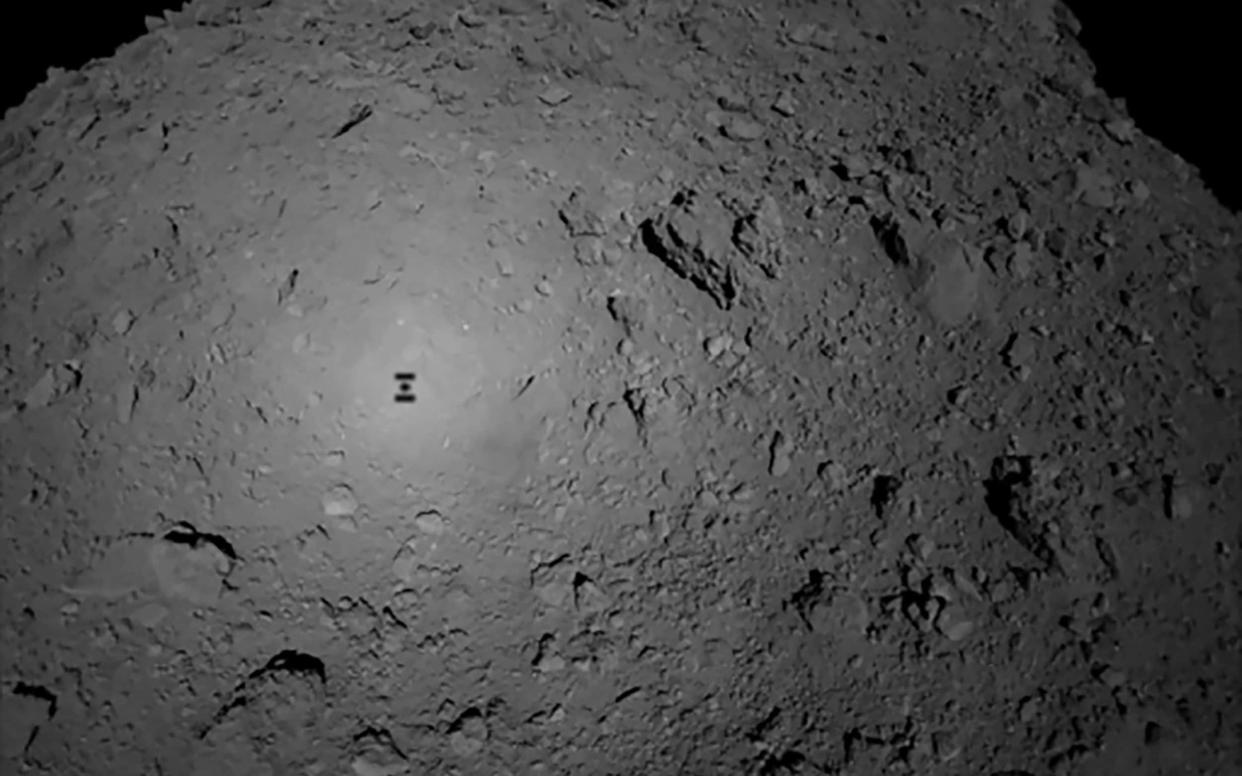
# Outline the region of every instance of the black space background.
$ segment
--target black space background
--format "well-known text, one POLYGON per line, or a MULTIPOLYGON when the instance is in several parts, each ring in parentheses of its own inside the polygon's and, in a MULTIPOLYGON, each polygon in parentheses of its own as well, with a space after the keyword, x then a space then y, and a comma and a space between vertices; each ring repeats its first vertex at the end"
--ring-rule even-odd
MULTIPOLYGON (((1242 211, 1242 118, 1242 109, 1242 34, 1233 22, 1240 7, 1238 0, 1190 0, 1156 3, 1128 0, 1065 0, 1084 25, 1081 39, 1099 68, 1097 83, 1112 95, 1124 98, 1137 124, 1200 169, 1207 184, 1231 211, 1242 211)), ((77 68, 92 58, 110 56, 120 44, 144 34, 143 16, 160 15, 165 8, 179 8, 183 0, 7 0, 0 21, 0 112, 20 102, 31 89, 44 79, 48 67, 77 68)))

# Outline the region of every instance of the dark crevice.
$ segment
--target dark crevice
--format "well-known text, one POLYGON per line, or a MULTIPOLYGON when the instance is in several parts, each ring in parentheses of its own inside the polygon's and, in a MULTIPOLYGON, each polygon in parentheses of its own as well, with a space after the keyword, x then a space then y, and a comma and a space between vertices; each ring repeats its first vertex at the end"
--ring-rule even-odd
POLYGON ((56 715, 58 704, 57 696, 45 687, 41 685, 34 685, 19 681, 13 689, 13 694, 19 696, 31 698, 46 702, 47 706, 47 711, 46 718, 51 719, 56 715))
POLYGON ((181 523, 178 527, 165 533, 163 539, 169 542, 187 546, 193 549, 205 544, 209 544, 231 560, 236 561, 240 559, 230 542, 218 535, 200 532, 190 526, 181 523))
POLYGON ((1236 26, 1229 21, 1236 11, 1233 3, 1205 0, 1175 4, 1119 3, 1114 0, 1064 0, 1083 27, 1078 38, 1097 68, 1096 84, 1114 98, 1122 98, 1134 122, 1143 131, 1198 168, 1207 187, 1230 211, 1242 211, 1242 160, 1236 121, 1232 119, 1240 69, 1236 42, 1226 39, 1236 36, 1236 26))

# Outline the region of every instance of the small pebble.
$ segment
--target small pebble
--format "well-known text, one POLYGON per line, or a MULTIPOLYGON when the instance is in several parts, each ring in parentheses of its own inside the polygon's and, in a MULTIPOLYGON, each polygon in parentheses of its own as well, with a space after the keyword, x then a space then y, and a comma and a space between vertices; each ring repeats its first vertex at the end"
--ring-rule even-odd
POLYGON ((792 117, 796 111, 796 103, 793 98, 792 93, 786 90, 781 92, 771 107, 777 113, 786 117, 792 117))
POLYGON ((732 337, 726 334, 720 334, 709 338, 705 341, 704 346, 709 361, 714 361, 729 349, 733 343, 732 337))
POLYGON ((116 313, 112 320, 112 326, 115 333, 119 336, 123 336, 129 332, 135 320, 135 316, 127 309, 122 309, 116 313))

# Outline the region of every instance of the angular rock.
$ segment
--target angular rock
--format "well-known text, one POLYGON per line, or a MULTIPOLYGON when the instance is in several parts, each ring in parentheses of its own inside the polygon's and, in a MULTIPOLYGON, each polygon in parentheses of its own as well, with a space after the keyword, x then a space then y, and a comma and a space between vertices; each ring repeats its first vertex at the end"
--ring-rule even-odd
POLYGON ((8 129, 0 137, 0 169, 19 158, 31 148, 33 139, 31 133, 27 130, 8 129))
POLYGON ((403 544, 394 556, 391 568, 394 577, 403 583, 410 584, 416 576, 419 563, 418 545, 416 539, 410 539, 403 544))
POLYGON ((79 386, 82 378, 80 361, 70 360, 48 369, 40 379, 26 394, 23 401, 24 408, 33 409, 48 406, 69 394, 79 386))
POLYGON ((1190 519, 1194 513, 1194 500, 1191 490, 1177 477, 1173 475, 1165 475, 1162 479, 1162 509, 1166 518, 1173 521, 1184 521, 1190 519))
POLYGON ((1071 202, 1081 201, 1090 206, 1103 209, 1112 208, 1116 202, 1116 191, 1117 179, 1101 167, 1082 164, 1078 166, 1075 172, 1075 186, 1070 198, 1071 202))
POLYGON ((115 397, 118 422, 123 425, 130 423, 138 398, 138 386, 133 380, 127 379, 120 382, 115 389, 115 397))
POLYGON ((134 314, 129 309, 122 309, 115 314, 112 320, 112 330, 119 336, 123 336, 129 332, 133 325, 135 320, 134 314))
POLYGON ((936 619, 936 627, 945 637, 954 642, 962 641, 975 631, 975 623, 968 618, 960 606, 950 604, 941 610, 936 619))
POLYGON ((607 303, 607 309, 613 319, 623 327, 627 337, 631 337, 644 329, 648 316, 649 303, 644 298, 619 292, 609 296, 607 303))
POLYGON ((193 23, 204 26, 219 26, 224 25, 235 19, 243 12, 260 10, 272 4, 273 0, 196 0, 196 2, 186 5, 182 12, 189 16, 193 23))
POLYGON ((731 251, 732 219, 724 208, 713 200, 688 190, 676 195, 668 208, 641 225, 642 239, 648 250, 677 274, 708 294, 721 309, 730 310, 741 294, 743 278, 731 251))
POLYGON ((792 466, 792 455, 794 451, 794 444, 778 429, 773 433, 769 448, 769 462, 768 466, 769 474, 774 477, 780 477, 788 473, 792 466))
POLYGON ((485 719, 478 709, 472 708, 466 711, 453 725, 450 730, 449 743, 451 750, 461 758, 473 758, 481 753, 489 736, 489 730, 485 719))
POLYGON ((772 110, 781 115, 787 117, 791 117, 796 114, 797 103, 791 92, 787 90, 783 90, 777 97, 771 106, 772 110))
POLYGON ((575 607, 579 613, 586 614, 605 612, 610 605, 610 599, 594 581, 580 572, 574 575, 573 584, 573 598, 575 607))
POLYGON ((1032 462, 1030 456, 1001 456, 993 459, 990 479, 985 482, 987 506, 1003 527, 1015 540, 1048 567, 1053 568, 1057 566, 1056 554, 1050 544, 1046 527, 1035 512, 1033 500, 1033 475, 1032 462))
POLYGON ((721 128, 727 138, 741 142, 750 142, 760 139, 764 134, 765 130, 762 124, 751 119, 741 116, 730 116, 723 124, 721 128))
POLYGON ((903 484, 901 479, 894 475, 881 474, 874 478, 870 501, 874 513, 879 520, 883 521, 888 519, 899 502, 899 495, 903 484))
POLYGON ((785 228, 779 204, 771 194, 764 194, 751 208, 736 219, 733 226, 732 241, 735 247, 756 265, 771 279, 779 278, 779 270, 785 259, 785 228))
POLYGON ((354 757, 351 763, 351 768, 355 776, 401 776, 410 772, 409 767, 404 754, 394 741, 388 730, 369 728, 356 736, 354 742, 354 757))
POLYGON ((574 190, 558 211, 558 216, 567 229, 570 237, 576 238, 583 237, 604 237, 607 233, 607 228, 602 218, 595 210, 587 204, 585 196, 580 192, 574 190))

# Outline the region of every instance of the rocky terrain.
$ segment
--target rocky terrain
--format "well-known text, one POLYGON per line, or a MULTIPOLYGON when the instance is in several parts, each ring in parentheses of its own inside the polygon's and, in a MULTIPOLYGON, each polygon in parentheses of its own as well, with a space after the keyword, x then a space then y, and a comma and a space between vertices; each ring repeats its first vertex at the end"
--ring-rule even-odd
POLYGON ((1096 81, 1074 14, 1054 0, 870 0, 866 2, 201 0, 148 22, 149 33, 77 71, 56 71, 5 117, 0 134, 0 582, 0 772, 18 774, 390 776, 446 774, 1063 776, 1067 774, 1242 774, 1240 220, 1207 191, 1197 170, 1150 137, 1096 81))

